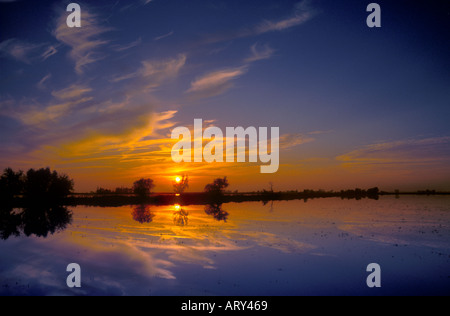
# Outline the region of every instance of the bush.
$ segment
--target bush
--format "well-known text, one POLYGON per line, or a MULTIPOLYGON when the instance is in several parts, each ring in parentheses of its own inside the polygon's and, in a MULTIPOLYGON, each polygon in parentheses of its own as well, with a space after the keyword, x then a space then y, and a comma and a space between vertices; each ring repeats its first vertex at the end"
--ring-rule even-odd
POLYGON ((36 170, 30 169, 27 173, 24 188, 24 197, 30 199, 46 200, 53 201, 65 198, 74 191, 74 182, 66 175, 60 175, 55 171, 51 172, 50 168, 36 170))
POLYGON ((133 190, 134 194, 141 198, 146 198, 150 196, 151 191, 154 187, 155 186, 152 179, 141 179, 135 182, 134 181, 133 190))
POLYGON ((35 201, 56 202, 67 197, 73 190, 75 182, 66 175, 60 175, 55 171, 52 172, 49 168, 36 170, 30 169, 25 175, 22 171, 16 172, 9 168, 8 167, 0 178, 0 198, 3 200, 11 200, 18 196, 22 196, 26 199, 35 201))
POLYGON ((218 194, 222 195, 224 192, 224 191, 229 185, 227 178, 227 177, 222 178, 224 179, 219 178, 214 180, 215 181, 211 184, 206 185, 204 191, 207 193, 214 194, 218 194))
POLYGON ((3 174, 0 178, 0 199, 11 199, 15 197, 23 194, 24 185, 26 180, 22 171, 16 173, 11 168, 5 169, 3 174))

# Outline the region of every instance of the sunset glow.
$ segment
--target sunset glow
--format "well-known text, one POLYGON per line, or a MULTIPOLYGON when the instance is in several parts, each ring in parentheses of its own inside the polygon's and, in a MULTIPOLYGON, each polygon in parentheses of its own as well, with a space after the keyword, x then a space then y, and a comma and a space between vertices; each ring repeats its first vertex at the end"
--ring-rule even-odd
MULTIPOLYGON (((38 5, 31 15, 22 1, 2 1, 2 21, 14 27, 2 29, 0 44, 1 77, 0 94, 0 131, 3 141, 0 150, 0 166, 21 169, 49 167, 72 176, 76 192, 90 192, 98 188, 130 187, 134 181, 143 177, 154 179, 156 192, 171 192, 173 183, 182 181, 180 174, 190 176, 189 192, 201 191, 214 178, 228 176, 231 190, 250 191, 266 189, 273 182, 278 190, 335 189, 378 186, 387 190, 413 190, 427 188, 450 190, 450 155, 448 41, 440 41, 442 47, 433 44, 432 39, 421 34, 440 34, 441 29, 432 7, 428 11, 390 3, 383 4, 383 10, 397 18, 387 18, 381 28, 371 29, 366 26, 366 5, 355 1, 337 6, 331 2, 265 0, 243 4, 238 1, 207 5, 197 2, 185 10, 184 4, 170 6, 161 1, 132 0, 129 6, 118 2, 79 3, 82 9, 82 28, 68 28, 66 24, 67 13, 64 6, 38 5), (274 174, 260 174, 261 162, 174 163, 170 154, 177 141, 170 137, 176 127, 186 127, 194 135, 194 119, 203 119, 203 128, 216 127, 226 133, 227 127, 279 127, 279 167, 274 174), (15 21, 28 18, 32 27, 22 27, 20 34, 14 30, 15 21), (414 24, 404 22, 414 18, 426 22, 414 24), (240 12, 238 21, 231 12, 240 12)), ((193 136, 193 145, 202 141, 193 136)), ((203 139, 203 147, 212 140, 203 139)))
POLYGON ((280 316, 292 311, 302 312, 297 296, 440 296, 449 294, 450 227, 450 0, 379 1, 343 0, 72 0, 0 0, 0 296, 145 296, 152 311, 175 316, 185 311, 207 314, 269 311, 280 316))

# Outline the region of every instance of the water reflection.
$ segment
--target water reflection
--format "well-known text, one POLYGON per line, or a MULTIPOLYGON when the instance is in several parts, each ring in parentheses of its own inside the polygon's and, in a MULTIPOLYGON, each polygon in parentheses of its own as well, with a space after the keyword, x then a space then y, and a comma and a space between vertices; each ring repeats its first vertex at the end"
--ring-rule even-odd
POLYGON ((205 212, 207 215, 211 215, 216 219, 214 220, 227 222, 229 214, 229 213, 225 211, 222 207, 222 203, 212 203, 206 206, 205 207, 205 212))
MULTIPOLYGON (((270 214, 271 213, 274 211, 274 201, 272 200, 271 202, 270 200, 271 204, 269 210, 270 214)), ((269 202, 269 201, 262 201, 263 206, 266 206, 269 202)))
POLYGON ((173 214, 173 221, 175 225, 180 226, 184 226, 188 225, 189 220, 188 215, 189 217, 189 213, 183 209, 180 205, 176 204, 174 207, 175 211, 173 214))
MULTIPOLYGON (((62 233, 47 239, 33 238, 0 242, 0 295, 25 294, 138 295, 201 295, 206 293, 216 295, 253 295, 370 294, 365 282, 364 268, 374 259, 389 265, 391 285, 382 288, 388 294, 399 289, 397 294, 409 293, 396 285, 424 293, 431 289, 438 293, 448 293, 448 248, 450 214, 448 197, 428 199, 410 197, 399 201, 389 196, 377 202, 369 200, 362 201, 333 199, 327 200, 312 200, 307 205, 300 201, 276 202, 276 212, 269 213, 270 202, 263 210, 260 202, 199 205, 185 206, 181 203, 169 206, 75 207, 74 225, 62 233), (78 292, 69 291, 61 274, 68 262, 78 262, 83 268, 83 288, 78 292), (411 282, 411 275, 420 275, 430 283, 411 282), (149 218, 152 225, 142 225, 135 221, 137 217, 145 223, 149 218)), ((0 214, 1 234, 13 236, 22 232, 23 210, 11 209, 0 214), (17 225, 3 225, 16 221, 17 225)))
POLYGON ((11 207, 2 207, 0 210, 0 238, 6 240, 12 236, 19 237, 22 233, 26 236, 29 237, 33 235, 46 238, 50 232, 51 236, 56 232, 62 231, 66 229, 68 225, 72 223, 73 215, 66 207, 60 206, 51 206, 37 205, 32 207, 28 207, 23 209, 15 209, 11 207))
POLYGON ((155 215, 150 209, 150 205, 139 205, 133 208, 132 215, 133 219, 141 224, 147 224, 152 222, 155 215))

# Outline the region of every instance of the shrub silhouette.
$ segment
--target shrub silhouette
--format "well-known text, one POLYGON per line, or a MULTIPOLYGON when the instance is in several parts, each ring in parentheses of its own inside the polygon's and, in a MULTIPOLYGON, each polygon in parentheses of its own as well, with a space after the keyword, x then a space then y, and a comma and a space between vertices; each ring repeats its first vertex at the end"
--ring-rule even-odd
POLYGON ((36 170, 30 169, 26 175, 26 180, 24 184, 24 197, 27 199, 51 202, 56 202, 67 197, 68 195, 72 193, 74 186, 74 182, 66 175, 60 175, 55 171, 51 172, 50 168, 36 170))
POLYGON ((227 178, 227 177, 215 179, 213 183, 205 186, 204 191, 207 195, 209 202, 219 202, 223 200, 224 196, 224 191, 229 185, 227 178))
POLYGON ((141 179, 133 183, 133 192, 140 198, 146 198, 150 196, 151 191, 155 186, 152 179, 141 179))
POLYGON ((17 196, 22 194, 24 189, 25 179, 24 175, 22 171, 16 173, 10 168, 4 170, 4 172, 0 178, 0 198, 4 200, 11 199, 17 196))
POLYGON ((48 203, 56 203, 65 198, 72 193, 74 186, 74 182, 66 175, 60 175, 55 171, 52 172, 49 168, 36 170, 30 169, 25 175, 22 171, 16 172, 9 168, 4 170, 4 172, 0 179, 0 199, 5 200, 12 201, 15 197, 22 196, 26 199, 35 202, 40 201, 48 203))
POLYGON ((219 178, 214 180, 215 181, 211 184, 206 185, 204 191, 207 193, 219 193, 223 194, 224 189, 226 189, 229 185, 227 178, 227 177, 222 178, 224 179, 219 178))

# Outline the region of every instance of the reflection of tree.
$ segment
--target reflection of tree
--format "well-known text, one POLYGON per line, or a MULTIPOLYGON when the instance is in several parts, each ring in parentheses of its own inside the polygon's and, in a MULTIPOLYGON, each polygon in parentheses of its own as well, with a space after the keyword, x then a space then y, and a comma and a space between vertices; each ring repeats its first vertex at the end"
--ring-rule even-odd
MULTIPOLYGON (((270 200, 271 204, 270 207, 269 212, 272 213, 274 209, 273 210, 274 203, 273 199, 271 202, 270 200)), ((269 203, 269 201, 265 200, 264 200, 262 202, 264 207, 265 206, 269 203)))
POLYGON ((173 213, 173 220, 175 225, 180 226, 184 226, 188 225, 189 218, 188 220, 189 213, 179 206, 180 205, 175 205, 175 210, 177 211, 173 213))
POLYGON ((135 207, 134 208, 132 214, 134 220, 142 224, 148 223, 152 222, 155 215, 151 212, 150 207, 147 205, 140 205, 135 207))
POLYGON ((66 207, 58 206, 50 206, 36 205, 38 206, 28 207, 21 210, 10 208, 2 208, 0 211, 0 238, 5 240, 12 236, 20 236, 21 232, 28 237, 33 235, 46 238, 50 232, 52 235, 56 232, 66 229, 67 225, 71 224, 73 214, 66 207))
POLYGON ((20 214, 16 214, 13 208, 2 207, 0 210, 0 239, 7 240, 10 236, 14 236, 18 237, 20 234, 19 228, 22 222, 20 214))
POLYGON ((226 222, 228 218, 229 214, 229 213, 222 209, 222 203, 212 203, 206 206, 205 207, 205 212, 207 215, 211 215, 218 221, 222 221, 226 222))

